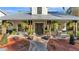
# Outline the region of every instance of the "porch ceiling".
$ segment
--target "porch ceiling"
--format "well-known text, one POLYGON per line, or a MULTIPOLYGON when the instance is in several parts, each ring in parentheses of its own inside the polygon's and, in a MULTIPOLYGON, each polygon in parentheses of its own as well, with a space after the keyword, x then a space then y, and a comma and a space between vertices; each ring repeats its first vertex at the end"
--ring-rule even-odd
POLYGON ((52 14, 44 15, 38 15, 40 14, 36 15, 32 15, 24 13, 15 13, 17 14, 13 14, 0 17, 0 20, 79 20, 79 17, 74 16, 70 15, 58 15, 60 14, 56 15, 52 14))

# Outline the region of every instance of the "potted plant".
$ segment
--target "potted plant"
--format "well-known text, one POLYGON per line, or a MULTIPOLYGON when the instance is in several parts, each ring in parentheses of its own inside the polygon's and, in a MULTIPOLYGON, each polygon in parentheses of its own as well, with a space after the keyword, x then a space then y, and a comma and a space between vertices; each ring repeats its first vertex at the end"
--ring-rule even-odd
POLYGON ((46 31, 45 29, 45 31, 46 36, 49 32, 48 28, 46 31))

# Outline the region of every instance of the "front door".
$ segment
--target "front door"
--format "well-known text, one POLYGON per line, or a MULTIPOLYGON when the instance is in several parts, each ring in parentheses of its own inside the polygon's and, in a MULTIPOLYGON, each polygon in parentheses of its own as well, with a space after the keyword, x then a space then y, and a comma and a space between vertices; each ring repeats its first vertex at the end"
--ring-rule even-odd
POLYGON ((35 33, 38 35, 42 35, 43 33, 43 23, 35 23, 35 33))

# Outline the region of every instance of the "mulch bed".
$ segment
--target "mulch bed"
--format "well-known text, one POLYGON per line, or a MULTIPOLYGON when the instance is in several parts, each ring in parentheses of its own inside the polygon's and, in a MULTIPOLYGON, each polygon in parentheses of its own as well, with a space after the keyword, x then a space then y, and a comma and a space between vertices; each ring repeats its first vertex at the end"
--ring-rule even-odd
MULTIPOLYGON (((48 50, 51 51, 79 51, 79 44, 77 43, 74 45, 69 44, 68 40, 60 39, 49 39, 48 43, 47 44, 48 50)), ((76 41, 79 42, 79 40, 76 41)))

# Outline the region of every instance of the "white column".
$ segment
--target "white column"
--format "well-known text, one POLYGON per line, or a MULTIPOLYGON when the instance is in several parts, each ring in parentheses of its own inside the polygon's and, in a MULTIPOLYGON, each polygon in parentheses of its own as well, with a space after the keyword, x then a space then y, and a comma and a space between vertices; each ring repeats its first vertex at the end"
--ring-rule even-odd
POLYGON ((77 34, 77 21, 75 27, 76 25, 76 36, 77 34))
POLYGON ((42 15, 47 15, 48 14, 48 10, 47 7, 42 7, 42 15))
POLYGON ((65 27, 65 31, 66 29, 66 21, 64 25, 65 27))
POLYGON ((50 25, 50 37, 51 35, 51 23, 50 25))
POLYGON ((74 27, 75 35, 77 35, 77 23, 76 21, 74 25, 73 23, 74 27))
POLYGON ((32 7, 32 14, 37 14, 37 7, 32 7))
POLYGON ((62 23, 63 26, 63 30, 66 31, 66 21, 63 21, 63 25, 62 23))

